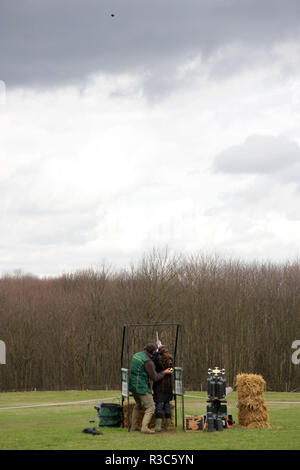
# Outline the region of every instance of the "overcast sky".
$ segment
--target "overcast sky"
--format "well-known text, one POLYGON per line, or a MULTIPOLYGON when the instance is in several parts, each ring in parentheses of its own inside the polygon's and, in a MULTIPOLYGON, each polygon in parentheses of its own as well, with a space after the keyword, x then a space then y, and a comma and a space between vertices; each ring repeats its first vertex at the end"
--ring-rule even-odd
POLYGON ((0 243, 0 274, 20 269, 40 276, 54 275, 97 266, 104 262, 120 267, 138 259, 153 247, 169 247, 170 251, 186 253, 211 252, 248 261, 259 260, 283 261, 293 259, 299 254, 300 240, 300 1, 295 0, 0 0, 0 208, 1 220, 0 243))

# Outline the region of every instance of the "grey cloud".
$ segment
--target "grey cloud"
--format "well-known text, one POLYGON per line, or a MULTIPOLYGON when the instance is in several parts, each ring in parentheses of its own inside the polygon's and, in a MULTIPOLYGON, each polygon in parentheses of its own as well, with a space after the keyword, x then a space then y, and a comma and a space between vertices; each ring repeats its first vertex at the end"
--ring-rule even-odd
POLYGON ((289 140, 283 136, 278 137, 261 135, 252 135, 246 139, 243 144, 230 147, 219 154, 215 158, 213 168, 215 172, 229 173, 234 174, 270 174, 289 170, 292 166, 300 161, 300 148, 298 144, 289 140))
MULTIPOLYGON (((58 0, 23 0, 19 2, 12 0, 2 0, 0 10, 0 37, 1 77, 9 87, 20 85, 35 85, 65 83, 83 79, 93 72, 113 73, 128 72, 149 73, 151 78, 147 86, 163 91, 171 74, 179 63, 200 54, 205 58, 209 57, 216 49, 223 45, 237 42, 255 47, 267 46, 281 39, 299 38, 299 22, 300 4, 298 0, 283 2, 279 0, 230 0, 191 0, 183 2, 182 0, 127 0, 69 0, 65 2, 58 0), (111 17, 112 11, 116 17, 111 17)), ((222 69, 231 68, 230 64, 223 64, 222 69)))

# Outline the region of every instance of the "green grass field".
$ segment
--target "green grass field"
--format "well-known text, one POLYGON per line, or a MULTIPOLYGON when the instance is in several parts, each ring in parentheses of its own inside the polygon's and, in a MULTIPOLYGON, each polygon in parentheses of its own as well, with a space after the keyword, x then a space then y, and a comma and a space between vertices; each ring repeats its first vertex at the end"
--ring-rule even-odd
MULTIPOLYGON (((268 405, 271 429, 249 429, 241 428, 237 424, 221 433, 193 432, 184 432, 181 427, 182 423, 180 400, 178 402, 178 429, 153 435, 144 435, 138 432, 129 432, 124 428, 100 428, 104 435, 96 436, 80 432, 87 427, 98 426, 98 419, 93 425, 88 421, 96 416, 96 411, 93 407, 99 402, 72 404, 66 402, 100 399, 111 402, 119 402, 120 391, 66 391, 62 392, 44 392, 4 393, 0 394, 0 450, 123 450, 233 450, 288 450, 300 450, 300 394, 290 393, 278 393, 270 392, 265 394, 268 405), (31 408, 2 409, 10 407, 17 407, 51 403, 66 403, 60 406, 47 406, 31 408)), ((205 414, 205 393, 193 392, 186 392, 185 403, 185 414, 205 414), (202 398, 190 398, 191 394, 202 398)), ((234 420, 238 422, 237 395, 233 392, 228 398, 228 412, 233 414, 234 420)))

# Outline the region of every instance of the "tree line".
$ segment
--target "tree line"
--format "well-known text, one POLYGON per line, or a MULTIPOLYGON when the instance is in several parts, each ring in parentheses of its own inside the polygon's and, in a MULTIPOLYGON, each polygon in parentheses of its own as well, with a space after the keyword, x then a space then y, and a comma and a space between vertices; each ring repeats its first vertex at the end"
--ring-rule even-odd
MULTIPOLYGON (((300 366, 292 363, 292 342, 300 337, 300 264, 298 260, 284 263, 258 262, 249 263, 200 254, 186 256, 182 254, 171 255, 154 249, 128 268, 116 270, 106 266, 96 269, 88 269, 51 278, 40 278, 27 274, 3 275, 0 279, 0 339, 6 343, 6 365, 0 365, 0 391, 17 390, 107 389, 120 389, 120 374, 123 324, 181 323, 183 327, 183 343, 182 347, 185 387, 194 390, 206 389, 207 368, 217 366, 225 368, 228 385, 234 385, 234 377, 241 372, 262 374, 266 381, 268 390, 291 391, 300 388, 300 366)), ((129 356, 142 349, 146 343, 155 341, 156 330, 172 354, 175 347, 176 327, 141 328, 135 327, 129 331, 129 356)), ((180 347, 179 343, 177 351, 177 365, 180 365, 180 347)))

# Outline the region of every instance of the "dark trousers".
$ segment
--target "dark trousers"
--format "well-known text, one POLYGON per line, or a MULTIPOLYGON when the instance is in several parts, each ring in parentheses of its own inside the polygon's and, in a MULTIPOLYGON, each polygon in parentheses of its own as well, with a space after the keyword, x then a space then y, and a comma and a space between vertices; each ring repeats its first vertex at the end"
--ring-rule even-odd
POLYGON ((156 406, 155 415, 156 418, 162 418, 163 416, 163 412, 165 412, 165 417, 167 418, 171 418, 171 407, 170 402, 156 402, 156 406))

